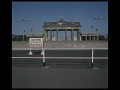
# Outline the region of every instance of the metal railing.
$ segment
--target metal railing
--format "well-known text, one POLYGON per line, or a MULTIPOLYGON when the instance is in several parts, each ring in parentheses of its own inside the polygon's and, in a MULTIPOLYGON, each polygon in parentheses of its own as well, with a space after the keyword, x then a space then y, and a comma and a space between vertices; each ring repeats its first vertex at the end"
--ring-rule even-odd
MULTIPOLYGON (((11 57, 14 58, 29 58, 27 59, 33 58, 38 59, 43 58, 43 66, 44 68, 46 63, 45 59, 67 59, 65 60, 74 59, 91 59, 91 67, 93 68, 94 59, 107 59, 108 61, 108 56, 106 57, 94 57, 94 51, 97 50, 107 50, 108 52, 108 48, 45 48, 43 49, 42 50, 41 55, 43 55, 43 57, 11 57), (92 55, 91 57, 45 57, 45 50, 91 50, 92 52, 91 51, 92 55)), ((41 50, 41 49, 40 48, 40 50, 41 50)))

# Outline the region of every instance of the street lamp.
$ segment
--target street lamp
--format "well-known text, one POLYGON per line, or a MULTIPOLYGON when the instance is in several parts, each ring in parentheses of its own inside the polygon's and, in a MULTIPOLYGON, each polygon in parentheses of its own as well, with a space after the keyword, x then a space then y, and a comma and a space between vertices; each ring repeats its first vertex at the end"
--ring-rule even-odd
MULTIPOLYGON (((26 19, 18 19, 23 22, 28 20, 26 19)), ((23 42, 24 40, 24 33, 23 35, 23 42)), ((24 32, 25 34, 25 29, 24 32)))
POLYGON ((63 20, 62 12, 63 7, 58 8, 61 10, 61 11, 60 15, 61 13, 60 17, 60 21, 64 21, 63 20))
POLYGON ((98 40, 98 28, 97 30, 98 26, 98 19, 101 19, 101 17, 94 17, 94 18, 96 21, 96 25, 97 37, 97 42, 98 40))

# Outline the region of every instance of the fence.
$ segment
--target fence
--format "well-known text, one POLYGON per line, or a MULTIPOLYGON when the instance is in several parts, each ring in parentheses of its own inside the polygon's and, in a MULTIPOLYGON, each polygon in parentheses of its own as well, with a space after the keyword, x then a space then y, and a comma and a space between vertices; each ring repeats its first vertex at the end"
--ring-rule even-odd
MULTIPOLYGON (((93 69, 94 60, 97 59, 107 59, 108 61, 108 56, 101 57, 97 56, 94 56, 96 51, 94 50, 99 50, 97 51, 103 50, 107 50, 108 52, 108 48, 44 48, 44 52, 48 51, 47 52, 49 51, 47 50, 53 50, 54 53, 54 50, 59 50, 57 51, 64 50, 62 51, 66 50, 70 51, 68 50, 76 50, 77 51, 84 50, 82 51, 86 50, 90 50, 90 51, 92 55, 88 57, 89 56, 85 57, 86 56, 82 57, 77 57, 79 56, 75 57, 77 56, 71 57, 72 56, 67 57, 63 56, 56 56, 58 57, 54 56, 53 57, 51 56, 46 56, 46 54, 45 52, 43 57, 31 57, 32 56, 28 57, 11 57, 14 58, 25 58, 29 59, 33 58, 36 59, 40 59, 41 58, 42 59, 43 58, 43 67, 45 67, 46 61, 45 59, 63 59, 67 60, 72 59, 78 59, 76 60, 83 59, 91 59, 91 66, 93 69)), ((43 53, 42 54, 43 56, 43 53)), ((60 55, 60 54, 59 53, 59 55, 60 55)))

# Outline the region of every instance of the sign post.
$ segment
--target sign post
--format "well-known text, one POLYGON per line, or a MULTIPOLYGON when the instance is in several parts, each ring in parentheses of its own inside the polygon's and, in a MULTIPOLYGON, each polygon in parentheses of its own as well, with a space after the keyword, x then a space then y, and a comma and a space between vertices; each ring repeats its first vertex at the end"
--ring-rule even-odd
POLYGON ((31 51, 31 44, 30 46, 30 50, 29 55, 33 55, 33 53, 31 51))
POLYGON ((92 50, 92 69, 93 67, 93 59, 94 55, 93 57, 94 53, 93 48, 92 50))
POLYGON ((43 67, 45 67, 45 62, 46 64, 45 59, 45 51, 43 47, 42 50, 41 55, 43 55, 43 67))
POLYGON ((42 54, 43 56, 43 67, 45 67, 45 52, 44 47, 43 38, 29 38, 29 43, 30 41, 29 45, 30 43, 30 50, 29 55, 33 55, 32 51, 31 53, 31 49, 32 47, 36 48, 37 47, 42 48, 41 56, 42 54))

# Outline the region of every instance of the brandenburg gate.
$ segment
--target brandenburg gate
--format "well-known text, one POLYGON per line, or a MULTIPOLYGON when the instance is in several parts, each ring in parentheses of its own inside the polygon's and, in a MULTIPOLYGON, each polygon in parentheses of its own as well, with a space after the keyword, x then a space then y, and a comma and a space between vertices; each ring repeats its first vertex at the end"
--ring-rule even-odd
POLYGON ((67 41, 67 36, 68 38, 67 33, 69 30, 71 33, 71 41, 74 41, 74 33, 76 30, 77 34, 77 41, 81 41, 81 37, 80 32, 81 34, 80 30, 80 26, 81 28, 80 22, 69 22, 65 21, 62 19, 58 20, 60 21, 52 22, 44 22, 43 28, 44 32, 44 37, 45 41, 50 41, 48 40, 53 41, 59 41, 59 33, 60 31, 64 31, 65 35, 65 41, 67 41), (56 32, 56 36, 55 38, 55 34, 56 32), (54 37, 55 40, 53 40, 54 37), (51 35, 48 35, 49 34, 51 35))

